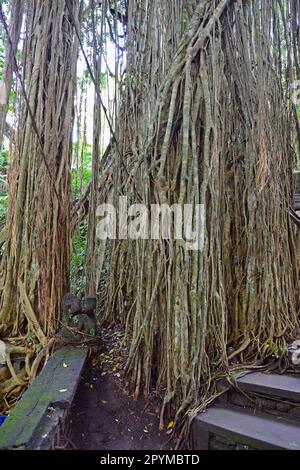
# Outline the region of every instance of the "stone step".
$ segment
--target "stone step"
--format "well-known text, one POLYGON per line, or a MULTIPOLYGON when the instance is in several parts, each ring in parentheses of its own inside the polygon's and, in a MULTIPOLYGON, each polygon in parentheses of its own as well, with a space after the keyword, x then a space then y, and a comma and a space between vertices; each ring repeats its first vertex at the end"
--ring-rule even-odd
POLYGON ((280 417, 275 417, 270 415, 255 413, 243 410, 238 410, 234 408, 219 406, 213 406, 205 412, 200 414, 194 419, 191 429, 191 442, 193 450, 208 450, 212 448, 211 444, 216 436, 223 438, 224 448, 228 442, 228 448, 234 448, 255 449, 274 450, 278 449, 287 450, 300 450, 300 425, 284 419, 280 417))
POLYGON ((269 396, 280 398, 295 402, 300 404, 300 376, 284 375, 272 373, 253 372, 255 373, 250 373, 236 379, 237 388, 245 392, 254 392, 269 396))

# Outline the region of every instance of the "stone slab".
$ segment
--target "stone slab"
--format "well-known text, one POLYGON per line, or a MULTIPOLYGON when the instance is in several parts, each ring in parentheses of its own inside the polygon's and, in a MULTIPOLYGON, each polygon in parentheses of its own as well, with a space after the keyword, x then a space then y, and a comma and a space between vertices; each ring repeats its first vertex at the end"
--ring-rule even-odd
POLYGON ((237 388, 245 392, 254 392, 270 396, 273 396, 300 403, 300 376, 287 375, 287 374, 282 375, 273 373, 254 372, 247 374, 242 377, 236 379, 237 388))
POLYGON ((300 425, 279 417, 251 412, 227 407, 213 406, 205 412, 198 415, 193 421, 191 431, 191 442, 194 450, 208 450, 210 437, 212 435, 225 437, 229 442, 243 444, 255 449, 274 450, 278 449, 293 450, 300 450, 300 425))
POLYGON ((50 448, 52 439, 60 419, 70 407, 74 397, 88 353, 88 349, 84 348, 64 347, 53 354, 44 368, 13 409, 3 425, 0 429, 0 449, 16 449, 20 448, 33 449, 45 449, 50 448))

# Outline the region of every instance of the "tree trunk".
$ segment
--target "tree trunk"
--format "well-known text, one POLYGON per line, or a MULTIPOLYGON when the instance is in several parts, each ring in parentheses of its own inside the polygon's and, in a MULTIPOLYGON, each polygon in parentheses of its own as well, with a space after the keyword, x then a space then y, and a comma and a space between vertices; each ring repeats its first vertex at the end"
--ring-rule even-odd
MULTIPOLYGON (((32 0, 27 2, 26 19, 26 36, 24 44, 24 82, 27 99, 22 98, 20 106, 21 112, 15 152, 10 165, 10 203, 7 223, 9 236, 6 244, 1 266, 0 333, 4 334, 11 330, 15 333, 23 329, 25 324, 39 337, 40 331, 47 335, 53 333, 59 319, 62 298, 69 286, 70 252, 70 193, 71 137, 78 43, 74 36, 73 26, 65 3, 58 0, 47 2, 32 0)), ((78 18, 78 2, 73 0, 72 4, 75 18, 78 18)))
POLYGON ((5 131, 5 126, 11 88, 14 69, 14 64, 17 51, 23 19, 24 7, 24 0, 14 0, 12 3, 11 16, 9 32, 10 37, 8 40, 6 49, 5 60, 3 75, 0 86, 0 149, 1 147, 5 131))
POLYGON ((118 121, 118 142, 121 152, 114 155, 114 197, 116 203, 120 194, 128 195, 128 203, 161 204, 203 204, 204 243, 199 251, 188 251, 183 242, 154 240, 120 241, 115 243, 112 256, 110 283, 107 295, 108 319, 124 323, 129 350, 127 368, 136 396, 142 389, 146 396, 153 387, 165 392, 161 425, 166 404, 175 399, 179 416, 190 407, 198 405, 201 399, 213 393, 214 378, 227 369, 233 355, 243 362, 262 360, 269 355, 283 353, 286 343, 299 334, 298 312, 299 302, 299 283, 296 266, 295 234, 288 213, 292 192, 292 170, 294 162, 292 147, 292 122, 281 86, 280 53, 274 45, 282 30, 282 21, 277 3, 272 0, 238 1, 198 2, 190 22, 185 26, 193 2, 188 2, 189 9, 185 10, 185 2, 130 0, 128 11, 128 65, 126 85, 118 121), (234 348, 233 354, 227 355, 228 345, 234 348))

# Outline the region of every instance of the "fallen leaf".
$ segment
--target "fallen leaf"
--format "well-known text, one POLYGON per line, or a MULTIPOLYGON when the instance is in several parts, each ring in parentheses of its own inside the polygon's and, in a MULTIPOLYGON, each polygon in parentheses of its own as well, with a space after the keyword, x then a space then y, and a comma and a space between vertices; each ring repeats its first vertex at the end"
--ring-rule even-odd
POLYGON ((145 427, 144 431, 145 433, 149 433, 149 432, 145 427))
POLYGON ((105 405, 105 404, 109 403, 105 400, 101 400, 101 403, 105 405))
POLYGON ((169 423, 167 427, 167 430, 169 430, 174 427, 174 422, 172 421, 170 422, 169 423))
POLYGON ((60 393, 64 393, 67 392, 67 389, 60 389, 59 391, 60 393))
POLYGON ((65 363, 63 363, 63 366, 64 368, 68 368, 68 365, 65 363))

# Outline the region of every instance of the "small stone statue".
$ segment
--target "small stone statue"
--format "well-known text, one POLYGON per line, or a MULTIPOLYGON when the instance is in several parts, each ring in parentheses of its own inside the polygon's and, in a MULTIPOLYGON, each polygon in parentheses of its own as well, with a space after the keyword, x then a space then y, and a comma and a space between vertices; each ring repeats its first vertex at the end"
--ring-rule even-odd
POLYGON ((90 296, 81 299, 73 294, 69 293, 64 296, 63 303, 63 315, 62 320, 63 326, 60 334, 65 338, 68 338, 78 340, 83 339, 83 335, 79 333, 91 335, 99 335, 99 331, 96 319, 95 311, 96 305, 96 297, 90 296))
POLYGON ((74 321, 76 322, 78 330, 87 334, 92 335, 99 335, 98 327, 95 314, 96 302, 96 297, 89 296, 82 298, 81 303, 81 312, 74 317, 74 321))

